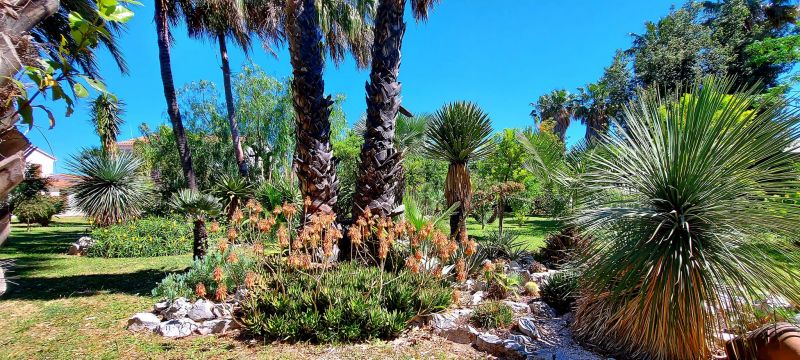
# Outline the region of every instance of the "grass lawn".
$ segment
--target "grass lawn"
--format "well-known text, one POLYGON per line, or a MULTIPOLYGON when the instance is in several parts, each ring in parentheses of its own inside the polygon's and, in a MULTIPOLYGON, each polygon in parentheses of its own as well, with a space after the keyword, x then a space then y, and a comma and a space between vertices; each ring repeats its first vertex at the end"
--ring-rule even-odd
MULTIPOLYGON (((528 251, 535 251, 544 246, 544 242, 548 234, 558 231, 561 227, 560 222, 551 218, 530 216, 521 224, 509 213, 504 220, 504 231, 510 231, 519 234, 519 240, 525 243, 528 251)), ((481 224, 472 219, 468 218, 467 227, 469 235, 478 238, 483 238, 492 232, 498 230, 498 221, 496 220, 492 223, 486 225, 485 229, 481 229, 481 224)))
POLYGON ((9 238, 0 248, 0 259, 13 259, 16 264, 9 276, 14 277, 7 293, 0 298, 0 359, 89 359, 152 358, 165 359, 206 358, 220 359, 235 358, 294 359, 341 358, 382 359, 445 358, 482 358, 479 353, 464 345, 454 344, 432 336, 401 344, 378 341, 365 344, 330 346, 303 344, 288 345, 284 344, 264 345, 260 342, 226 337, 200 336, 177 340, 165 339, 153 334, 128 332, 125 328, 127 319, 136 312, 149 311, 156 300, 150 296, 151 289, 168 273, 185 269, 190 263, 190 255, 146 258, 111 259, 78 257, 65 255, 68 245, 89 231, 87 225, 79 219, 60 219, 50 227, 32 227, 28 232, 23 225, 16 224, 9 238))

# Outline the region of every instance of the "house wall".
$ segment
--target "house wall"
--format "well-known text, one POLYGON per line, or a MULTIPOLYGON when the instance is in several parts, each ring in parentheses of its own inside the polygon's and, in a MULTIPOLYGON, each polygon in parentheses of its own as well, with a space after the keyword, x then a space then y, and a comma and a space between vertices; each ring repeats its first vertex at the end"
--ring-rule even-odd
POLYGON ((33 151, 25 159, 27 164, 36 164, 40 166, 42 173, 42 177, 46 177, 54 173, 54 166, 55 160, 45 155, 38 151, 33 151))

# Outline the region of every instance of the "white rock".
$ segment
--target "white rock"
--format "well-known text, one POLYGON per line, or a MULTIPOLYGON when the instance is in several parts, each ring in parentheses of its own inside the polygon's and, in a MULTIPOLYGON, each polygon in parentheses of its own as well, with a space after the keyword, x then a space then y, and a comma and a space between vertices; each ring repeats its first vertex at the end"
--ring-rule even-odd
POLYGON ((214 303, 208 300, 200 299, 195 302, 191 307, 187 315, 190 319, 198 322, 212 319, 216 318, 212 311, 214 307, 214 303))
POLYGON ((70 245, 67 252, 68 255, 80 255, 81 253, 80 246, 76 243, 74 243, 70 245))
POLYGON ((502 302, 512 308, 512 310, 516 313, 527 313, 531 310, 530 309, 529 305, 525 303, 511 301, 509 300, 505 300, 502 302))
POLYGON ((432 315, 432 323, 435 329, 444 330, 458 327, 459 323, 465 323, 467 318, 472 315, 473 309, 458 309, 444 313, 432 315))
POLYGON ((540 285, 540 286, 553 275, 559 271, 555 270, 549 270, 546 272, 534 273, 530 274, 530 280, 528 281, 533 281, 540 285))
POLYGON ((484 299, 486 295, 484 291, 476 291, 472 296, 470 304, 474 306, 480 304, 484 299))
POLYGON ((202 335, 213 334, 224 334, 229 331, 237 327, 235 323, 232 319, 216 319, 212 320, 208 320, 202 323, 196 330, 197 333, 202 335))
POLYGON ((181 297, 181 298, 176 299, 171 303, 169 308, 164 311, 163 315, 166 320, 180 319, 186 317, 193 305, 186 299, 181 297))
POLYGON ((552 318, 556 316, 555 311, 547 304, 543 301, 534 301, 529 304, 529 306, 531 313, 539 317, 552 318))
POLYGON ((152 331, 159 327, 161 321, 155 314, 151 313, 137 313, 128 320, 127 328, 132 331, 137 331, 148 330, 152 331))
POLYGON ((518 327, 521 332, 526 335, 533 339, 539 339, 540 335, 539 331, 533 319, 529 318, 520 318, 518 321, 518 327))
POLYGON ((161 313, 170 307, 170 302, 168 301, 163 301, 155 304, 154 305, 154 312, 157 313, 161 313))
POLYGON ((212 312, 216 318, 223 318, 232 317, 233 309, 233 305, 226 303, 218 303, 213 306, 212 312))
POLYGON ((511 336, 510 334, 508 340, 511 340, 517 343, 522 345, 527 348, 531 347, 534 345, 533 340, 529 337, 525 335, 521 335, 513 334, 511 336))
POLYGON ((157 332, 164 337, 177 338, 185 337, 191 335, 198 327, 197 323, 191 320, 186 318, 165 321, 159 324, 157 332))
POLYGON ((477 336, 475 343, 475 347, 480 350, 504 359, 525 359, 525 348, 523 345, 519 344, 512 340, 503 340, 497 336, 486 333, 477 336))

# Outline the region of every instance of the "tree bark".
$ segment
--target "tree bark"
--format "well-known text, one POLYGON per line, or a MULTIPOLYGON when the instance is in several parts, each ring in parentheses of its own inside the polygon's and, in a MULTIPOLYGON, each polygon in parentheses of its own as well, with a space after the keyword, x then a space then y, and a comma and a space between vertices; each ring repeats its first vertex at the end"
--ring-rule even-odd
POLYGON ((380 216, 391 216, 403 211, 397 201, 397 187, 401 186, 400 177, 402 170, 402 153, 397 151, 394 143, 396 119, 400 103, 401 85, 398 80, 401 57, 401 47, 406 25, 403 20, 405 0, 388 0, 380 2, 376 13, 370 82, 366 84, 367 105, 366 129, 362 146, 356 190, 354 197, 353 219, 359 217, 367 207, 374 214, 380 216))
POLYGON ((155 0, 155 18, 161 75, 168 113, 172 126, 178 148, 179 156, 186 181, 189 189, 197 190, 197 182, 192 163, 192 158, 178 105, 171 68, 169 19, 164 2, 171 0, 155 0))
POLYGON ((234 102, 232 93, 231 74, 227 50, 225 35, 221 32, 218 36, 218 40, 222 65, 222 69, 224 82, 224 87, 227 110, 227 119, 229 124, 234 151, 235 156, 240 175, 245 178, 248 177, 249 171, 248 165, 242 148, 238 125, 236 119, 234 102))
POLYGON ((337 188, 338 184, 330 139, 330 122, 329 118, 333 102, 329 96, 324 96, 324 81, 322 76, 324 65, 321 31, 318 22, 318 15, 313 0, 287 0, 286 5, 287 22, 286 28, 293 71, 292 90, 293 102, 296 115, 296 142, 294 166, 304 198, 310 198, 311 203, 306 210, 306 220, 315 212, 332 213, 337 200, 337 188))
POLYGON ((208 245, 207 242, 207 237, 208 237, 204 220, 195 219, 193 223, 193 259, 201 259, 205 257, 208 245))
POLYGON ((457 202, 460 203, 450 218, 450 234, 451 238, 460 239, 461 234, 466 232, 466 217, 470 210, 472 191, 468 168, 466 163, 451 163, 448 168, 448 171, 445 183, 445 197, 448 208, 457 202))

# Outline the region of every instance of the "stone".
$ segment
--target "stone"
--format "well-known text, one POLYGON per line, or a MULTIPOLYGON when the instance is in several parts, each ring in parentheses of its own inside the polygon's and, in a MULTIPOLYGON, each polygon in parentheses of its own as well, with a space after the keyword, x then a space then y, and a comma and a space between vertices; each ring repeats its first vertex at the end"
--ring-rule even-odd
POLYGON ((193 305, 185 298, 180 298, 176 299, 170 304, 169 308, 164 311, 163 315, 166 320, 180 319, 186 317, 193 305))
POLYGON ((465 291, 469 291, 470 292, 475 291, 478 289, 478 285, 476 280, 472 279, 468 279, 462 284, 461 289, 465 291))
POLYGON ((218 303, 213 306, 212 312, 216 318, 221 318, 232 317, 233 311, 233 305, 226 303, 218 303))
POLYGON ((526 313, 530 312, 530 308, 528 304, 519 302, 516 302, 508 300, 504 300, 503 303, 509 306, 516 313, 526 313))
POLYGON ((485 333, 477 336, 475 343, 475 347, 480 350, 503 359, 524 359, 525 347, 512 340, 503 340, 497 336, 485 333))
POLYGON ((187 315, 190 319, 199 322, 216 318, 213 313, 214 303, 208 300, 200 299, 195 302, 191 307, 187 315))
POLYGON ((154 304, 154 312, 159 314, 161 313, 170 307, 170 302, 168 301, 164 301, 154 304))
POLYGON ((530 318, 520 318, 518 321, 518 327, 521 332, 526 335, 533 339, 539 339, 540 335, 538 328, 536 325, 534 320, 530 318))
POLYGON ((547 272, 533 273, 530 274, 530 281, 534 281, 538 283, 540 286, 546 281, 553 275, 559 271, 553 270, 548 270, 547 272))
POLYGON ((80 246, 76 243, 74 243, 70 245, 67 252, 68 255, 80 255, 80 246))
POLYGON ((473 294, 471 299, 470 304, 474 306, 480 304, 484 299, 486 295, 484 291, 478 291, 473 294))
POLYGON ((434 314, 431 320, 433 325, 435 329, 444 330, 458 327, 458 325, 465 322, 471 315, 473 311, 472 309, 457 309, 446 313, 434 314))
POLYGON ((177 319, 165 321, 159 324, 157 331, 161 336, 172 338, 180 338, 190 336, 198 327, 197 323, 187 318, 180 318, 182 319, 177 319))
POLYGON ((533 346, 534 344, 533 340, 529 337, 525 335, 521 335, 513 334, 511 336, 510 334, 508 340, 511 340, 526 347, 526 349, 533 346))
POLYGON ((85 255, 88 250, 88 248, 92 246, 94 242, 90 236, 84 236, 80 238, 68 248, 68 255, 85 255))
POLYGON ((450 341, 461 344, 470 344, 476 341, 477 336, 480 334, 476 329, 471 326, 467 325, 460 325, 460 326, 453 328, 441 331, 437 334, 442 337, 450 341))
POLYGON ((510 270, 514 271, 518 271, 522 269, 521 265, 516 261, 510 261, 508 265, 510 270))
POLYGON ((532 314, 539 317, 551 318, 556 317, 556 312, 547 304, 544 301, 538 300, 532 302, 528 304, 532 314))
POLYGON ((234 294, 233 298, 234 302, 241 303, 247 297, 248 293, 247 289, 241 287, 237 289, 237 290, 234 294))
POLYGON ((548 271, 547 267, 541 263, 535 260, 529 265, 528 270, 531 274, 538 273, 543 273, 548 271))
POLYGON ((224 334, 229 331, 233 329, 238 327, 232 319, 216 319, 212 320, 208 320, 202 323, 196 330, 197 333, 201 335, 216 334, 224 334))
POLYGON ((128 330, 136 332, 146 330, 152 331, 158 328, 161 322, 161 320, 155 314, 151 313, 138 313, 129 318, 127 326, 128 330))
POLYGON ((5 270, 1 265, 0 267, 0 296, 2 296, 7 290, 7 284, 5 274, 5 270))

